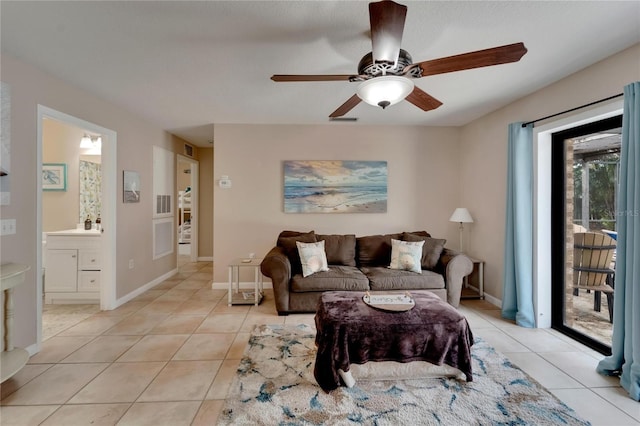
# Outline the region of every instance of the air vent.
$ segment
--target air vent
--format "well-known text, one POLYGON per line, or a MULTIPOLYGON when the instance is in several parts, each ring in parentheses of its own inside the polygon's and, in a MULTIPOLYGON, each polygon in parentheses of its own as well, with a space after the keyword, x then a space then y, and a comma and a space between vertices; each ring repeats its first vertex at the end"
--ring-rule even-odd
POLYGON ((193 157, 193 146, 189 145, 190 144, 185 144, 184 147, 184 154, 189 157, 193 157))
POLYGON ((157 195, 156 208, 156 214, 162 214, 171 213, 171 195, 157 195))

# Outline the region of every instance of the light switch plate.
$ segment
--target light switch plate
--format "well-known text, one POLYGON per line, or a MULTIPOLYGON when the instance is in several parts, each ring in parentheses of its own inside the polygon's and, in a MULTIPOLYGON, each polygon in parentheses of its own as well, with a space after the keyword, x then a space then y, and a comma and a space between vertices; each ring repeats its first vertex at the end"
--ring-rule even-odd
POLYGON ((3 236, 8 235, 12 235, 16 234, 16 219, 4 219, 0 220, 0 235, 3 236))

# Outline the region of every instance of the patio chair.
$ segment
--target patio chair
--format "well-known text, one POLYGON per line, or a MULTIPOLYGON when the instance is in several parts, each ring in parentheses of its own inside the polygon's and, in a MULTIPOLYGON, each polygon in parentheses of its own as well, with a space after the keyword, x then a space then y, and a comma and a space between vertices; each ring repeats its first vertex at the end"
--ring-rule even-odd
POLYGON ((601 292, 606 293, 610 322, 613 321, 614 271, 611 267, 616 247, 616 241, 607 235, 599 233, 585 232, 574 234, 574 250, 573 281, 574 295, 580 289, 586 289, 594 292, 594 310, 600 313, 601 301, 601 292))

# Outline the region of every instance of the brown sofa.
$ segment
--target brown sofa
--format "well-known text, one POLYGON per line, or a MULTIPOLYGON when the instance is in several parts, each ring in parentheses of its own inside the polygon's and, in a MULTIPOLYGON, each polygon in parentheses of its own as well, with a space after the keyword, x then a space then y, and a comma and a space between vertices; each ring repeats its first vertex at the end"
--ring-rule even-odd
POLYGON ((272 280, 276 308, 279 315, 286 315, 290 313, 314 313, 323 291, 379 291, 428 290, 434 293, 454 307, 458 307, 462 288, 463 278, 471 273, 473 266, 471 261, 466 255, 444 248, 445 240, 432 238, 428 232, 420 231, 358 237, 352 234, 342 235, 324 235, 311 232, 284 231, 279 234, 276 246, 269 251, 261 263, 261 272, 272 280), (424 241, 421 263, 422 273, 390 269, 392 239, 407 241, 424 241), (296 241, 308 243, 325 240, 325 251, 330 270, 315 273, 306 277, 302 276, 300 259, 297 250, 296 241))

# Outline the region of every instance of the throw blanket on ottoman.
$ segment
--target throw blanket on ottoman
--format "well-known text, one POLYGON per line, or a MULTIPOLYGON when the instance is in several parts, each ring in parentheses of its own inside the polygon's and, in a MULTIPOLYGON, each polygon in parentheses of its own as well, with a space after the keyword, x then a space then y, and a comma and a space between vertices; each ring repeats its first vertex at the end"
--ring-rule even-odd
POLYGON ((472 381, 471 347, 473 343, 473 336, 465 317, 452 307, 428 291, 412 291, 411 295, 415 301, 414 309, 404 312, 390 312, 374 308, 364 303, 362 299, 364 292, 350 292, 335 291, 322 293, 315 318, 317 332, 316 343, 318 348, 314 370, 314 375, 319 385, 327 392, 340 386, 339 369, 348 372, 351 364, 361 364, 373 361, 396 361, 400 362, 425 361, 438 365, 446 364, 459 370, 465 374, 467 381, 472 381))

